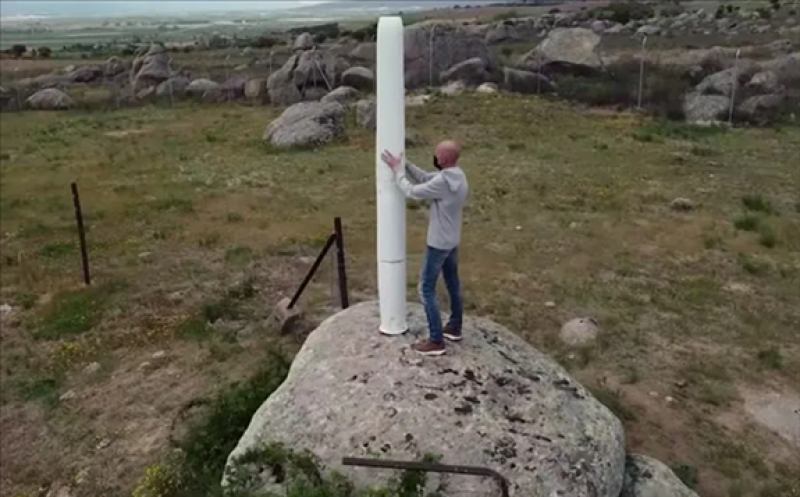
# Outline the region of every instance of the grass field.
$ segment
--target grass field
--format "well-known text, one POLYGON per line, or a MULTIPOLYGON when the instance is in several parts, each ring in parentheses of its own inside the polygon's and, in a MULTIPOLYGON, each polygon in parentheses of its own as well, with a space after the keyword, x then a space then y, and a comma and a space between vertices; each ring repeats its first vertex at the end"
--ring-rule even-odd
MULTIPOLYGON (((55 481, 72 484, 77 495, 128 495, 147 467, 166 457, 188 402, 226 389, 231 382, 248 378, 276 344, 290 353, 300 345, 298 337, 277 337, 263 323, 274 303, 294 289, 328 235, 334 215, 343 217, 353 301, 375 297, 375 239, 374 134, 349 125, 347 141, 313 151, 278 151, 260 141, 264 128, 280 111, 261 107, 186 105, 170 109, 145 108, 108 113, 3 113, 0 140, 2 248, 2 326, 2 496, 19 496, 55 481), (77 181, 87 221, 93 283, 90 290, 82 287, 70 182, 77 181)), ((696 484, 702 496, 800 496, 800 448, 754 422, 745 412, 745 401, 754 394, 774 391, 796 395, 800 370, 800 171, 797 167, 800 128, 722 131, 651 122, 635 115, 585 111, 540 99, 500 95, 463 95, 408 109, 407 126, 427 141, 407 150, 410 159, 427 165, 434 142, 448 137, 464 141, 463 164, 473 188, 465 220, 461 266, 468 313, 493 317, 563 363, 626 422, 630 448, 662 459, 696 484), (558 342, 559 326, 568 319, 585 314, 598 320, 604 331, 596 348, 572 352, 558 342), (684 212, 670 207, 676 196, 690 199, 694 208, 684 212)), ((426 210, 408 206, 409 299, 413 298, 426 227, 426 210)), ((304 300, 311 311, 305 330, 332 311, 331 265, 326 263, 304 300)))

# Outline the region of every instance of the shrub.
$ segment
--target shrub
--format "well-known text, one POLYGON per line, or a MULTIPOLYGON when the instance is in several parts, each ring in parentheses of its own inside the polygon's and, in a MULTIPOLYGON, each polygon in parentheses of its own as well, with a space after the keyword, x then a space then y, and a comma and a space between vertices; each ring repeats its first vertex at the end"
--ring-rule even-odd
POLYGON ((38 49, 38 53, 41 57, 46 58, 47 58, 51 57, 52 53, 51 47, 43 46, 38 49))
POLYGON ((638 1, 630 1, 626 2, 620 1, 615 1, 603 9, 603 13, 602 17, 621 24, 626 24, 633 20, 647 19, 653 16, 655 12, 652 6, 638 1))

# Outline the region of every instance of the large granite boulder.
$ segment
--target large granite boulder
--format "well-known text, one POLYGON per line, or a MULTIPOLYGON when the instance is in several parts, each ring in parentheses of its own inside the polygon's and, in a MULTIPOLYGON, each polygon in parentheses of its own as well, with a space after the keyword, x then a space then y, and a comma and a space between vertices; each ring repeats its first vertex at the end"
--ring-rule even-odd
POLYGON ((407 89, 415 89, 427 86, 438 86, 441 73, 464 61, 475 58, 482 60, 487 71, 492 72, 497 68, 497 58, 482 36, 473 33, 460 24, 436 22, 422 22, 405 27, 404 34, 405 83, 407 89))
POLYGON ((595 32, 585 28, 556 28, 549 32, 547 36, 539 45, 519 58, 518 65, 522 68, 535 71, 591 73, 603 68, 603 62, 598 49, 600 38, 595 32))
POLYGON ((643 455, 630 454, 626 460, 624 487, 620 497, 699 497, 696 493, 688 488, 675 474, 669 467, 657 460, 643 455))
POLYGON ((74 101, 70 96, 58 89, 54 88, 47 88, 38 91, 29 97, 26 102, 29 107, 35 110, 66 110, 71 109, 74 105, 74 101))
POLYGON ((476 57, 459 63, 446 70, 441 73, 439 78, 442 83, 447 83, 455 81, 462 81, 469 85, 477 86, 489 80, 491 77, 486 68, 484 60, 478 57, 476 57))
POLYGON ((347 111, 343 105, 337 102, 300 102, 289 107, 276 119, 269 124, 265 131, 263 138, 276 147, 298 147, 303 148, 320 146, 344 136, 345 132, 344 123, 347 111))
POLYGON ((346 86, 352 87, 368 93, 372 92, 375 88, 375 77, 373 72, 368 68, 357 66, 355 66, 348 69, 342 74, 341 83, 346 86))
POLYGON ((170 58, 161 45, 154 44, 143 57, 137 58, 134 62, 132 70, 132 82, 133 86, 136 91, 153 86, 156 86, 162 82, 167 80, 172 74, 170 67, 170 58))
POLYGON ((698 124, 706 124, 726 120, 729 115, 731 102, 731 98, 721 95, 704 95, 694 92, 688 94, 684 97, 683 108, 684 115, 687 122, 698 124))
POLYGON ((301 101, 311 99, 312 94, 317 100, 320 96, 318 88, 328 91, 336 84, 339 67, 336 57, 329 53, 316 50, 308 50, 298 52, 291 56, 281 68, 270 75, 267 81, 267 88, 270 100, 274 104, 278 106, 288 106, 301 101))
MULTIPOLYGON (((227 485, 240 473, 235 462, 243 455, 276 442, 296 450, 311 450, 327 468, 341 472, 359 487, 383 485, 393 472, 340 465, 343 456, 378 457, 400 460, 418 460, 426 454, 437 454, 443 464, 483 466, 496 470, 509 481, 511 496, 620 497, 625 469, 625 437, 621 422, 558 364, 503 327, 487 319, 465 318, 463 342, 449 346, 448 355, 432 358, 416 355, 409 346, 424 335, 427 325, 422 305, 409 305, 409 334, 393 337, 380 336, 378 302, 359 303, 327 319, 309 335, 293 363, 285 382, 261 405, 228 460, 223 485, 227 485)), ((491 479, 464 475, 441 476, 430 473, 428 482, 443 497, 496 494, 497 486, 491 479)), ((271 468, 254 468, 269 482, 271 468)))

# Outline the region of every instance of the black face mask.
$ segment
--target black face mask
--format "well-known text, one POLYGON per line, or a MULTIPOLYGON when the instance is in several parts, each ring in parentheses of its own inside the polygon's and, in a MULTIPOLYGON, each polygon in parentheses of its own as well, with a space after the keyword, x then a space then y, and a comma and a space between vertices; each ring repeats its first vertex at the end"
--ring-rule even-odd
POLYGON ((433 157, 433 165, 437 170, 441 170, 442 169, 439 163, 438 158, 435 154, 433 157))

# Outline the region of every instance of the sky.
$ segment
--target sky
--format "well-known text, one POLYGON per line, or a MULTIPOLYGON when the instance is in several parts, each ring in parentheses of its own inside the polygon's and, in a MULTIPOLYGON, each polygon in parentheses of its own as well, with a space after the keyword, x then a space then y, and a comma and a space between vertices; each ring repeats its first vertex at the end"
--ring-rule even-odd
POLYGON ((199 1, 195 0, 171 1, 137 0, 106 1, 100 0, 84 1, 2 0, 0 4, 0 16, 5 17, 28 16, 74 16, 78 17, 91 16, 117 16, 165 14, 165 15, 219 12, 228 11, 265 11, 307 6, 323 3, 330 0, 285 1, 275 0, 269 1, 211 0, 199 1))

